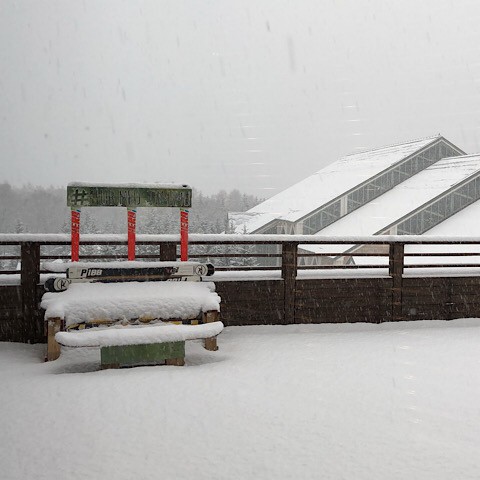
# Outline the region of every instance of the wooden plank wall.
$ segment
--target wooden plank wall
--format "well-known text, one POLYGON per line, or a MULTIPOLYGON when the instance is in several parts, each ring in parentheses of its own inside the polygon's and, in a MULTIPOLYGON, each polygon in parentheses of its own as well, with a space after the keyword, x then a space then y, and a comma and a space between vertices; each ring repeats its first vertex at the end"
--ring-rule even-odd
POLYGON ((0 286, 0 341, 31 342, 44 342, 46 341, 43 329, 43 323, 38 306, 44 291, 42 286, 38 286, 35 293, 36 295, 35 310, 29 320, 26 320, 22 299, 24 292, 20 285, 9 285, 5 286, 0 286))
MULTIPOLYGON (((360 322, 377 323, 394 320, 393 313, 394 290, 392 278, 349 278, 345 279, 321 279, 295 280, 294 316, 284 315, 285 307, 284 295, 285 281, 232 281, 216 282, 217 291, 221 297, 221 317, 226 326, 302 323, 325 323, 360 322)), ((402 283, 401 320, 443 319, 448 320, 456 318, 480 317, 480 277, 464 277, 414 278, 404 277, 402 283)), ((22 288, 18 286, 0 286, 0 341, 16 341, 20 342, 45 341, 43 330, 37 319, 41 319, 41 312, 37 310, 28 324, 24 320, 22 306, 22 288)), ((43 293, 43 287, 38 285, 36 294, 38 303, 43 293)), ((394 295, 398 299, 398 291, 394 295)))
POLYGON ((405 320, 440 319, 448 320, 457 318, 480 317, 480 277, 474 277, 408 278, 403 279, 402 313, 405 320))
POLYGON ((447 289, 446 306, 452 318, 459 318, 480 317, 480 278, 472 277, 468 278, 448 278, 447 289))
POLYGON ((221 320, 227 326, 278 324, 284 323, 284 281, 240 281, 236 282, 226 281, 224 282, 215 282, 217 292, 221 298, 221 320))
POLYGON ((342 323, 346 322, 353 323, 357 322, 378 323, 391 320, 392 316, 392 278, 353 278, 345 279, 296 280, 295 319, 296 323, 342 323))
POLYGON ((24 336, 21 330, 20 326, 22 323, 23 314, 22 307, 22 292, 20 286, 9 286, 0 286, 0 341, 15 341, 20 342, 24 341, 24 336))

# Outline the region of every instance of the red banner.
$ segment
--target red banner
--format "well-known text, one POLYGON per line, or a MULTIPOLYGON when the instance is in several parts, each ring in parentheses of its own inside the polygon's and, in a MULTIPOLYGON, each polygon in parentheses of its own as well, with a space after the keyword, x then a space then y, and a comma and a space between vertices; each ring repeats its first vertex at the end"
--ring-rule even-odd
POLYGON ((136 233, 136 210, 132 209, 128 209, 127 212, 128 236, 128 260, 131 261, 135 260, 135 255, 136 233))
POLYGON ((73 263, 79 261, 79 254, 80 232, 80 217, 81 209, 72 209, 71 212, 71 259, 73 263))
POLYGON ((180 211, 180 226, 181 246, 180 251, 181 257, 181 261, 188 261, 188 210, 182 209, 180 211))

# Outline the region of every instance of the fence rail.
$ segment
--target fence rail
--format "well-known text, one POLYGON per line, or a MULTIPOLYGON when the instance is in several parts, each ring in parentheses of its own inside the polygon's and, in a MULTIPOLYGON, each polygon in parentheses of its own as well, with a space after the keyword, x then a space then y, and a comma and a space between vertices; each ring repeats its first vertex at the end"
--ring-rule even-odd
MULTIPOLYGON (((389 258, 393 255, 392 245, 415 246, 445 246, 446 251, 404 251, 401 258, 422 257, 480 257, 480 242, 480 238, 456 238, 413 236, 385 236, 328 238, 307 236, 265 235, 207 235, 195 234, 190 236, 190 258, 206 260, 213 259, 282 259, 282 249, 285 244, 292 244, 297 246, 297 259, 302 260, 319 260, 315 265, 309 265, 305 262, 298 262, 297 269, 305 269, 358 268, 384 268, 386 264, 378 263, 370 265, 354 264, 342 265, 338 258, 389 258), (242 252, 233 250, 221 251, 198 252, 198 247, 212 247, 228 249, 230 247, 242 248, 246 245, 278 247, 277 253, 256 251, 242 252), (315 245, 322 247, 330 247, 329 251, 309 252, 304 249, 315 245), (330 249, 336 245, 353 245, 356 250, 352 252, 352 247, 345 251, 330 249), (459 246, 478 245, 477 251, 458 251, 459 246), (360 251, 367 246, 377 248, 377 251, 360 251), (323 259, 336 259, 336 263, 322 262, 323 259), (450 250, 452 246, 457 246, 457 251, 450 250)), ((13 274, 19 271, 3 267, 6 262, 20 262, 22 258, 20 250, 26 246, 40 248, 40 260, 71 260, 68 251, 70 247, 69 236, 61 234, 0 234, 0 274, 13 274), (51 253, 51 248, 65 247, 63 253, 51 253), (13 254, 8 248, 15 248, 19 250, 17 254, 13 254)), ((122 235, 96 235, 90 234, 82 237, 80 256, 81 260, 127 260, 127 239, 122 235), (93 253, 84 251, 89 247, 105 248, 124 247, 125 252, 105 253, 93 253)), ((137 242, 138 250, 136 257, 139 260, 169 260, 178 259, 180 239, 173 235, 141 235, 137 242), (143 253, 143 247, 156 248, 158 253, 143 253)), ((247 265, 229 264, 217 266, 223 270, 248 270, 247 265)), ((478 262, 460 263, 455 264, 458 268, 480 266, 480 258, 478 262)), ((424 267, 423 263, 409 264, 404 263, 406 268, 424 267)), ((452 264, 437 263, 428 267, 452 266, 452 264)), ((281 260, 277 266, 281 270, 281 260)))

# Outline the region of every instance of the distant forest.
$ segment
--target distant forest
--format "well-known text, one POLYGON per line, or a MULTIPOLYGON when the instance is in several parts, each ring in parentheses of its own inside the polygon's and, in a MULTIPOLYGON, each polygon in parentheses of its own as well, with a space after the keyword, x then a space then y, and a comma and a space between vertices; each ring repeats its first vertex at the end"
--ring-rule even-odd
MULTIPOLYGON (((66 189, 51 187, 47 188, 29 185, 15 188, 7 183, 0 183, 0 233, 70 233, 70 209, 66 205, 66 189)), ((192 206, 189 218, 189 229, 191 233, 221 233, 229 230, 226 214, 230 211, 246 211, 262 201, 254 196, 243 194, 236 190, 229 192, 221 191, 213 195, 205 195, 194 189, 192 206)), ((86 208, 82 209, 81 233, 126 233, 126 208, 111 208, 86 208)), ((148 233, 156 234, 179 233, 179 209, 159 208, 138 208, 137 213, 137 234, 148 233)))

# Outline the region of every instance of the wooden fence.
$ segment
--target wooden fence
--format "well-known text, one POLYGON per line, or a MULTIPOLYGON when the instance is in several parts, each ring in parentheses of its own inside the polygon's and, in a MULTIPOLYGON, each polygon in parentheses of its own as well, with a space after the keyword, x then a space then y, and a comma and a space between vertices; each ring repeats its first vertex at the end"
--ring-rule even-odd
MULTIPOLYGON (((197 235, 190 235, 191 258, 218 264, 215 283, 222 300, 222 319, 226 325, 358 322, 380 323, 386 321, 433 319, 447 319, 480 316, 480 239, 450 239, 420 236, 357 237, 321 239, 310 236, 216 235, 197 235), (312 244, 324 249, 313 254, 307 250, 312 244), (303 264, 316 260, 320 265, 303 264), (372 263, 364 264, 367 257, 372 259, 372 263), (255 249, 246 249, 247 244, 255 249)), ((57 259, 69 260, 69 237, 65 235, 2 235, 0 239, 0 320, 0 341, 41 342, 45 341, 43 317, 39 304, 43 291, 41 275, 46 273, 41 264, 57 259), (15 264, 20 265, 20 270, 11 266, 15 264)), ((126 237, 119 235, 104 236, 86 235, 82 237, 81 260, 98 261, 126 258, 126 237), (116 247, 125 251, 106 254, 91 250, 116 247)), ((138 235, 138 260, 173 260, 178 258, 179 236, 138 235)))

